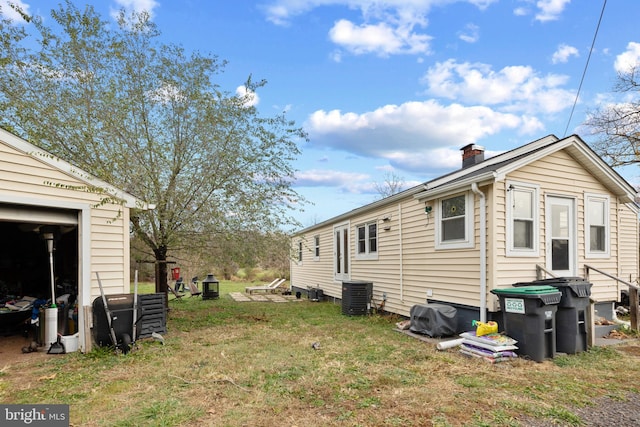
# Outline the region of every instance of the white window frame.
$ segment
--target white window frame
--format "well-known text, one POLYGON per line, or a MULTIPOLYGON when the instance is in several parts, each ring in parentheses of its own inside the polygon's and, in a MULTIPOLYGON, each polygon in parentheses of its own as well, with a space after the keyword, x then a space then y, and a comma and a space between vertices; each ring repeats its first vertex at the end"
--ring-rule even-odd
POLYGON ((355 258, 362 260, 378 260, 379 242, 379 228, 377 220, 361 223, 355 226, 355 258), (376 226, 376 250, 371 252, 370 243, 369 228, 372 224, 376 226), (364 227, 365 233, 365 252, 360 252, 359 235, 359 229, 364 227))
POLYGON ((517 257, 538 257, 540 252, 540 186, 535 184, 526 183, 511 181, 506 181, 507 192, 506 203, 506 256, 517 257), (530 192, 532 196, 533 223, 532 240, 533 248, 518 248, 514 247, 515 242, 513 237, 514 229, 513 225, 516 218, 514 216, 514 203, 513 196, 516 191, 523 191, 530 192))
POLYGON ((297 263, 298 265, 302 265, 303 263, 303 246, 304 248, 303 241, 301 240, 298 241, 297 250, 297 263))
POLYGON ((351 279, 350 278, 351 264, 352 259, 350 238, 351 236, 351 227, 349 222, 345 222, 333 226, 333 266, 334 282, 339 282, 351 279))
POLYGON ((443 250, 465 248, 473 248, 475 245, 475 233, 474 226, 475 216, 474 195, 468 191, 467 192, 455 193, 440 198, 435 202, 436 220, 436 239, 435 250, 443 250), (448 241, 443 241, 442 230, 442 202, 449 199, 460 196, 465 196, 465 213, 464 226, 465 224, 464 238, 448 241))
POLYGON ((610 258, 610 242, 611 238, 610 215, 610 198, 608 194, 584 193, 584 218, 585 224, 584 228, 585 232, 585 258, 610 258), (605 247, 604 251, 593 251, 590 246, 591 236, 590 207, 593 202, 604 203, 604 212, 605 242, 604 240, 605 247))
POLYGON ((314 261, 319 261, 320 259, 320 236, 318 235, 316 235, 312 238, 314 238, 314 258, 313 256, 314 261))

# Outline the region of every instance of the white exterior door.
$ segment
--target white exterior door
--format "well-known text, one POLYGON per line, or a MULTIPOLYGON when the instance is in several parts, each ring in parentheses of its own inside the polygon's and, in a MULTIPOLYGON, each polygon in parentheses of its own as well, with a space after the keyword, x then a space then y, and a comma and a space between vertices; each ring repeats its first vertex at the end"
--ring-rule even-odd
POLYGON ((546 268, 558 277, 565 276, 575 276, 577 268, 576 263, 576 249, 577 245, 576 230, 575 199, 552 196, 548 196, 546 203, 546 268))
POLYGON ((349 237, 349 228, 348 224, 344 224, 334 227, 334 279, 337 281, 341 281, 348 280, 350 272, 349 270, 350 262, 349 237))

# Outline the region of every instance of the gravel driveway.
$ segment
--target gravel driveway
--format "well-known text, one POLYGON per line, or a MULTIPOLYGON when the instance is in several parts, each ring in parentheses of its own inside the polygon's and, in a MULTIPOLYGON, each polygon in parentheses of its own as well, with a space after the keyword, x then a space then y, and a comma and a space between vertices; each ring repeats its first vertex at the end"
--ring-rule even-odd
MULTIPOLYGON (((576 408, 571 412, 580 417, 583 422, 582 426, 603 427, 623 427, 640 426, 640 394, 632 393, 627 395, 625 401, 617 400, 607 397, 595 399, 594 405, 582 408, 576 408)), ((549 420, 524 419, 519 421, 522 427, 549 427, 550 425, 557 426, 569 426, 574 424, 550 424, 549 420)))

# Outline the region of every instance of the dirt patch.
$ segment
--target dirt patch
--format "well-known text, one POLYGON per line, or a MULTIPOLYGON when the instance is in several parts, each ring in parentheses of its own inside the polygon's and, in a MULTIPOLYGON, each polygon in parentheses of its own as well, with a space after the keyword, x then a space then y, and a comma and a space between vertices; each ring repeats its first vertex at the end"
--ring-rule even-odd
POLYGON ((26 361, 31 361, 36 358, 55 357, 51 355, 47 355, 48 348, 43 347, 39 347, 37 352, 23 353, 22 348, 30 345, 31 339, 20 335, 14 335, 0 338, 2 345, 0 345, 0 369, 3 369, 7 366, 12 366, 18 363, 26 361))
POLYGON ((619 351, 632 356, 640 357, 640 346, 619 346, 615 348, 619 351))

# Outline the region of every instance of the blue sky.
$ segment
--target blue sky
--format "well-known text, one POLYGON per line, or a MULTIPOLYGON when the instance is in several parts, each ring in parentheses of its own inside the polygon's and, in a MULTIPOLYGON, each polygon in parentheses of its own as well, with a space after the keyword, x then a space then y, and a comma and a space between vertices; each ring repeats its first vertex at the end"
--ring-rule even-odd
MULTIPOLYGON (((617 73, 640 59, 640 0, 608 0, 571 122, 569 120, 605 0, 233 0, 98 0, 75 2, 79 5, 90 3, 106 17, 121 8, 150 11, 165 40, 204 53, 212 53, 229 62, 217 82, 230 93, 240 89, 247 76, 269 81, 257 94, 258 108, 268 116, 283 111, 307 131, 311 140, 299 143, 302 153, 295 166, 298 171, 294 188, 311 202, 297 218, 305 227, 379 199, 376 189, 391 174, 402 179, 407 186, 417 185, 461 167, 460 148, 472 142, 484 146, 488 157, 550 134, 560 137, 578 132, 588 143, 594 139, 581 126, 588 112, 617 100, 612 92, 617 73)), ((20 0, 30 13, 48 16, 52 1, 20 0)), ((620 172, 633 184, 640 184, 640 170, 632 168, 620 172)), ((6 0, 0 0, 4 12, 6 0)))

